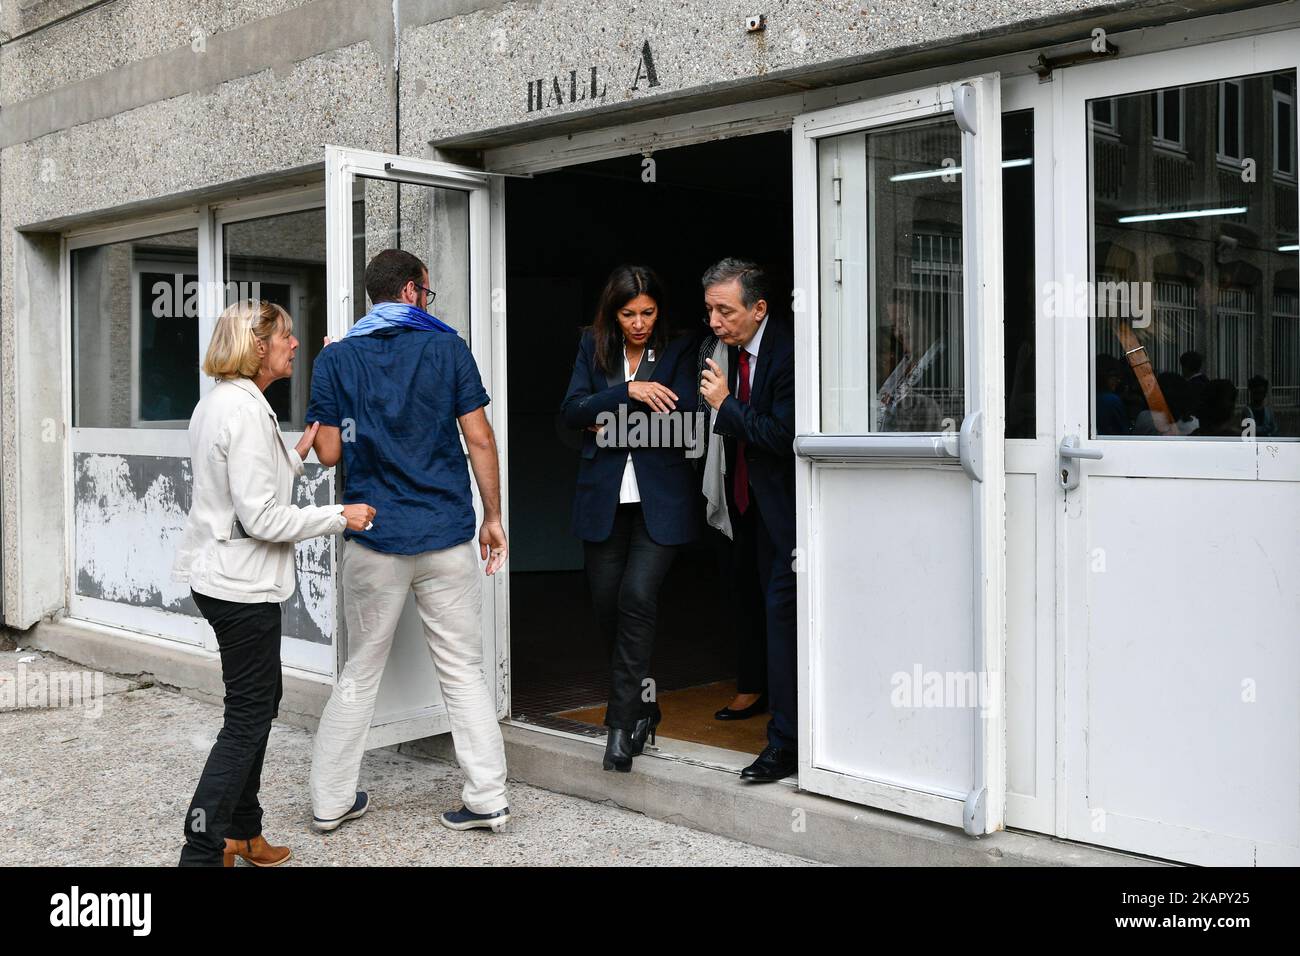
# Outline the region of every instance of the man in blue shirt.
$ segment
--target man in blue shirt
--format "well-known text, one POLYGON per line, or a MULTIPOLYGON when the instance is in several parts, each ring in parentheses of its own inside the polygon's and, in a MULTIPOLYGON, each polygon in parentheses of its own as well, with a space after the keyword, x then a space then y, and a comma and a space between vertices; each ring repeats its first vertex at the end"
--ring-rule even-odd
POLYGON ((341 573, 350 658, 323 712, 315 741, 310 781, 315 827, 329 831, 367 811, 368 795, 356 789, 365 743, 393 636, 409 592, 414 593, 446 707, 458 761, 466 776, 460 809, 441 814, 441 823, 455 829, 482 827, 500 831, 509 819, 504 751, 492 693, 482 671, 479 559, 486 561, 486 575, 494 574, 506 560, 507 541, 501 524, 498 457, 493 432, 484 412, 489 399, 469 348, 454 330, 428 313, 428 271, 411 253, 390 248, 376 255, 365 269, 365 287, 374 307, 339 342, 327 346, 315 361, 307 421, 320 423, 314 446, 322 465, 344 464, 344 502, 364 501, 376 509, 376 520, 363 531, 346 533, 341 573), (474 547, 475 516, 461 433, 464 437, 484 511, 477 556, 474 547))

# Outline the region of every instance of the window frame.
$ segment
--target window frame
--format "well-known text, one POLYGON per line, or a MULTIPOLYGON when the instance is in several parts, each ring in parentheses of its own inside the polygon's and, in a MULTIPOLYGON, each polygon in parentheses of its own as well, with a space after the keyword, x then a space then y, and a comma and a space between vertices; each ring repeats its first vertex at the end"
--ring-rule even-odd
MULTIPOLYGON (((72 254, 75 250, 193 229, 197 230, 198 280, 200 284, 198 362, 206 352, 219 311, 209 290, 225 287, 219 248, 223 223, 325 207, 324 183, 322 178, 310 184, 217 203, 190 206, 160 214, 67 230, 61 236, 59 289, 62 353, 63 419, 68 425, 68 439, 63 445, 65 475, 73 476, 77 454, 190 458, 187 428, 71 426, 78 399, 74 372, 75 342, 72 308, 72 254)), ((63 489, 66 524, 64 606, 71 618, 110 628, 125 628, 165 646, 186 645, 216 653, 218 647, 204 619, 150 607, 120 604, 77 594, 76 573, 77 549, 74 482, 68 480, 63 489)), ((337 649, 332 645, 318 645, 285 636, 282 649, 285 666, 311 679, 320 679, 320 647, 332 662, 337 649)), ((199 371, 200 400, 216 383, 199 371)), ((292 445, 301 435, 301 431, 283 431, 282 440, 292 445)), ((318 464, 313 451, 306 461, 318 464)))
POLYGON ((1215 145, 1216 161, 1220 165, 1239 171, 1247 153, 1245 138, 1245 124, 1244 120, 1245 104, 1244 90, 1240 79, 1220 80, 1217 85, 1216 141, 1215 145), (1235 87, 1237 98, 1237 120, 1236 125, 1238 156, 1225 151, 1227 127, 1226 122, 1226 92, 1229 85, 1235 87))
POLYGON ((1187 154, 1186 137, 1186 111, 1185 88, 1180 86, 1176 91, 1178 95, 1178 121, 1177 140, 1164 137, 1165 95, 1171 90, 1167 87, 1153 90, 1154 106, 1152 113, 1153 128, 1152 133, 1152 140, 1155 147, 1182 155, 1187 154))
POLYGON ((1115 138, 1119 137, 1118 97, 1100 97, 1095 102, 1106 102, 1110 110, 1110 122, 1104 122, 1096 119, 1092 110, 1089 110, 1088 121, 1095 132, 1115 138))
MULTIPOLYGON (((217 205, 212 208, 212 233, 211 240, 213 273, 223 289, 221 303, 224 308, 225 268, 224 230, 226 225, 320 209, 324 222, 325 210, 325 188, 323 183, 317 184, 269 196, 217 205)), ((292 381, 291 416, 296 413, 300 400, 305 417, 307 392, 309 383, 305 375, 295 375, 292 381)), ((201 347, 205 352, 218 312, 210 316, 210 324, 206 329, 201 323, 200 336, 201 347)), ((200 397, 207 394, 216 383, 209 378, 201 375, 200 397)), ((301 429, 295 426, 287 431, 282 425, 282 432, 287 435, 301 433, 301 429)), ((322 232, 322 240, 328 256, 327 238, 322 232)))
POLYGON ((1296 94, 1293 86, 1293 92, 1285 93, 1274 88, 1271 92, 1271 108, 1270 123, 1272 131, 1273 149, 1273 173, 1276 178, 1292 182, 1297 180, 1297 158, 1296 135, 1297 112, 1296 105, 1296 94), (1291 134, 1284 142, 1279 132, 1279 107, 1288 107, 1290 112, 1291 134), (1282 170, 1280 164, 1284 145, 1289 152, 1289 170, 1282 170))
MULTIPOLYGON (((78 402, 74 366, 76 346, 72 309, 72 253, 80 249, 140 239, 193 229, 197 234, 198 281, 200 289, 197 363, 202 362, 224 300, 213 294, 214 290, 224 290, 223 229, 226 224, 316 209, 325 209, 325 193, 323 181, 309 185, 249 198, 234 198, 226 202, 201 205, 189 209, 102 226, 66 231, 63 236, 61 255, 62 285, 62 323, 68 334, 63 364, 67 377, 67 422, 73 423, 78 402)), ((132 427, 92 429, 96 431, 128 432, 167 427, 167 422, 138 422, 138 315, 133 315, 132 340, 132 427)), ((209 393, 216 382, 199 372, 199 398, 209 393)), ((74 426, 73 431, 81 431, 84 426, 74 426)))
MULTIPOLYGON (((139 360, 138 270, 133 262, 130 294, 132 299, 131 342, 131 427, 101 427, 76 425, 79 400, 75 371, 76 349, 76 332, 72 298, 72 253, 79 250, 192 230, 196 230, 199 283, 203 288, 204 248, 203 214, 200 208, 192 212, 169 214, 111 226, 64 233, 61 254, 62 289, 61 296, 62 326, 67 332, 63 365, 66 376, 66 420, 73 433, 83 430, 133 432, 139 430, 183 431, 170 422, 138 422, 139 360)), ((201 346, 200 362, 207 343, 200 315, 199 337, 201 346)))

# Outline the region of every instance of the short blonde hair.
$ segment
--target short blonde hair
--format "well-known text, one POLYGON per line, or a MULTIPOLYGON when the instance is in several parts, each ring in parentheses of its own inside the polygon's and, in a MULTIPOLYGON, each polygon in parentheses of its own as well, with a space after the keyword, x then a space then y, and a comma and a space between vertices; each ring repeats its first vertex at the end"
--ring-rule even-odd
POLYGON ((204 373, 218 380, 237 378, 253 378, 260 372, 262 360, 257 351, 257 340, 267 341, 274 333, 292 330, 292 319, 283 307, 268 301, 241 300, 227 307, 218 318, 202 367, 204 373))

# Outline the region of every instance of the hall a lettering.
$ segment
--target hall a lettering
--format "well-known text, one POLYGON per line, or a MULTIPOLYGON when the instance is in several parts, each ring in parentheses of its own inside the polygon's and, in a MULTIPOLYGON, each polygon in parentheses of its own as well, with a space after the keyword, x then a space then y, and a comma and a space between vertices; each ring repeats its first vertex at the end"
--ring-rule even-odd
MULTIPOLYGON (((601 73, 598 66, 592 65, 585 71, 571 69, 567 73, 528 82, 527 109, 529 113, 587 101, 603 101, 606 95, 608 82, 601 73)), ((659 85, 649 41, 643 44, 636 72, 629 93, 636 92, 644 80, 648 90, 659 85)))

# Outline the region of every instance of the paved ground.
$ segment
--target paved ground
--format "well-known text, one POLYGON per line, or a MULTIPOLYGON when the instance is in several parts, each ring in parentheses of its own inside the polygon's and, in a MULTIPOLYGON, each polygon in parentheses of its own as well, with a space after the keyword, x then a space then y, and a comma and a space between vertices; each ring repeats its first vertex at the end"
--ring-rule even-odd
MULTIPOLYGON (((183 814, 221 720, 221 709, 161 688, 103 675, 100 697, 91 671, 39 652, 0 650, 0 865, 174 865, 179 851, 183 814), (31 691, 43 683, 58 688, 57 675, 65 676, 65 706, 53 707, 31 691), (89 696, 68 701, 66 678, 90 674, 89 696), (18 690, 20 675, 28 691, 18 690)), ((452 764, 421 760, 380 749, 367 755, 360 785, 371 792, 372 808, 366 817, 325 836, 310 830, 307 785, 312 740, 309 732, 276 723, 270 736, 262 793, 267 837, 292 847, 297 865, 806 865, 805 860, 659 821, 622 809, 513 783, 510 793, 513 820, 504 834, 449 832, 435 821, 437 812, 459 805, 460 770, 452 764)))

